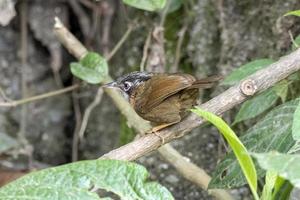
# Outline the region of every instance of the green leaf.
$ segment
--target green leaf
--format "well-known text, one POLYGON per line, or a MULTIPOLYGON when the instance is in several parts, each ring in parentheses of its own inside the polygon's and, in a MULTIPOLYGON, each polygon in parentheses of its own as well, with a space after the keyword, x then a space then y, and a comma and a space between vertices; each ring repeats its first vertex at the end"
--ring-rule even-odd
POLYGON ((130 6, 140 9, 150 11, 154 11, 163 9, 166 3, 166 0, 123 0, 124 3, 130 6))
POLYGON ((297 107, 293 116, 292 134, 295 141, 296 140, 300 140, 300 102, 297 107))
POLYGON ((219 117, 209 112, 202 110, 199 108, 195 109, 192 109, 192 113, 193 112, 207 120, 213 124, 220 131, 227 141, 232 149, 246 178, 255 199, 259 199, 257 193, 256 194, 257 188, 257 176, 255 167, 253 162, 247 150, 239 139, 230 127, 219 117))
POLYGON ((283 15, 286 16, 290 16, 291 15, 300 17, 300 10, 294 10, 296 11, 291 11, 283 15))
MULTIPOLYGON (((245 146, 250 152, 261 153, 268 152, 273 150, 285 153, 288 152, 295 143, 292 137, 292 125, 293 115, 297 106, 300 102, 298 97, 298 99, 291 101, 285 103, 281 105, 276 107, 271 111, 262 119, 255 125, 246 132, 240 139, 245 146)), ((229 188, 243 186, 246 182, 240 167, 232 152, 229 152, 217 166, 213 174, 212 179, 209 185, 210 188, 229 188)), ((259 177, 264 176, 265 172, 261 168, 257 168, 257 173, 259 177)))
POLYGON ((225 85, 233 85, 237 83, 241 80, 254 73, 259 70, 264 68, 273 63, 274 61, 270 59, 257 59, 259 60, 255 60, 244 65, 235 70, 229 75, 225 78, 225 80, 220 84, 225 85))
POLYGON ((18 144, 18 142, 16 140, 4 133, 1 133, 0 131, 0 154, 12 148, 17 146, 18 144))
POLYGON ((300 155, 296 154, 284 154, 276 152, 271 152, 267 153, 253 153, 253 155, 257 160, 259 164, 263 169, 267 170, 271 170, 275 172, 281 177, 285 179, 290 181, 294 186, 300 188, 300 155))
POLYGON ((239 111, 236 116, 233 124, 235 124, 242 121, 253 118, 257 116, 265 111, 271 107, 275 104, 278 98, 278 97, 275 91, 271 88, 256 96, 248 100, 244 103, 242 105, 239 111))
POLYGON ((149 174, 143 166, 133 163, 123 161, 111 160, 92 160, 88 161, 82 161, 61 166, 47 169, 31 173, 1 188, 0 189, 0 197, 7 200, 35 199, 39 200, 66 199, 81 199, 94 200, 99 199, 96 193, 95 193, 97 189, 103 189, 117 195, 122 199, 149 200, 158 199, 165 200, 172 200, 174 199, 167 189, 157 183, 151 182, 145 182, 149 174))
POLYGON ((273 195, 273 189, 274 189, 277 178, 277 173, 271 170, 269 171, 267 171, 265 179, 265 184, 263 188, 262 197, 261 195, 261 200, 271 200, 273 195))
POLYGON ((106 60, 98 54, 93 52, 90 52, 82 58, 78 64, 78 62, 74 62, 70 64, 72 74, 77 77, 89 83, 94 84, 102 83, 107 76, 108 74, 108 66, 106 60))
POLYGON ((289 82, 286 80, 282 80, 282 81, 275 85, 273 88, 277 95, 278 96, 281 98, 282 102, 285 102, 288 94, 288 90, 289 82))

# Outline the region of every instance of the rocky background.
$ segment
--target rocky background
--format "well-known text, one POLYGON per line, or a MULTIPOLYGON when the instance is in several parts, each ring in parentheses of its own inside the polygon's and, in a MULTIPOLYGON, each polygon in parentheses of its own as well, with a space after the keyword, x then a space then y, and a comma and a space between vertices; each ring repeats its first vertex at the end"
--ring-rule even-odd
MULTIPOLYGON (((158 70, 188 72, 200 77, 215 74, 227 75, 234 69, 249 61, 260 58, 278 58, 289 50, 291 43, 291 37, 296 37, 300 32, 300 21, 295 17, 282 17, 286 12, 300 8, 300 2, 296 0, 260 0, 256 1, 222 0, 201 0, 175 1, 178 5, 166 12, 150 13, 128 7, 118 0, 104 0, 96 2, 91 0, 55 0, 51 1, 37 0, 1 0, 0 5, 0 102, 19 99, 60 89, 78 81, 70 74, 69 63, 75 60, 59 43, 53 33, 54 16, 58 16, 75 35, 91 50, 107 55, 130 26, 134 27, 130 35, 124 44, 109 62, 111 75, 115 78, 124 73, 139 69, 147 36, 159 24, 163 22, 164 32, 162 41, 152 40, 149 47, 154 52, 164 52, 164 66, 158 66, 158 70), (180 44, 179 53, 175 49, 180 44)), ((71 162, 75 147, 78 151, 78 159, 94 159, 126 142, 123 136, 132 132, 126 125, 125 120, 111 102, 108 96, 104 96, 99 105, 92 111, 85 134, 85 140, 76 146, 72 145, 74 133, 86 107, 93 101, 98 86, 87 85, 80 90, 10 108, 0 107, 0 133, 16 141, 17 147, 1 155, 0 166, 4 169, 25 171, 38 166, 52 166, 71 162)), ((224 153, 223 143, 215 129, 204 127, 172 143, 175 148, 210 174, 224 153)), ((155 152, 138 160, 151 172, 151 178, 158 181, 169 189, 176 199, 185 200, 211 199, 207 193, 183 178, 155 152)), ((241 188, 231 191, 238 199, 250 199, 248 188, 241 188)), ((227 88, 218 87, 201 94, 203 102, 227 88)), ((235 112, 234 110, 227 113, 225 117, 230 122, 235 112)), ((245 127, 236 127, 238 132, 245 127)), ((147 60, 146 68, 152 60, 147 60)))

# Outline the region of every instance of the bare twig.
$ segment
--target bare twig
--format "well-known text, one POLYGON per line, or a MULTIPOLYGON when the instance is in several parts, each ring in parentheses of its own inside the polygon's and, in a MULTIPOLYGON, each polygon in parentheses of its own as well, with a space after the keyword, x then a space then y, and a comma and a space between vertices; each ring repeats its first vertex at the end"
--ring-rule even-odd
MULTIPOLYGON (((72 146, 72 162, 74 162, 78 160, 78 150, 79 132, 82 121, 81 118, 81 112, 79 102, 79 100, 77 96, 77 91, 72 91, 72 99, 75 116, 75 128, 73 133, 72 146)), ((73 79, 73 84, 74 82, 74 77, 73 79)))
MULTIPOLYGON (((208 185, 211 179, 211 178, 205 171, 186 159, 172 147, 168 144, 166 144, 158 149, 159 152, 164 158, 166 160, 174 166, 179 173, 188 180, 192 182, 202 188, 206 190, 208 189, 208 185)), ((233 200, 233 197, 228 193, 224 190, 218 189, 211 189, 207 191, 218 199, 227 200, 233 200)))
POLYGON ((0 87, 0 94, 1 98, 5 101, 9 102, 13 101, 11 99, 7 97, 3 89, 0 87))
POLYGON ((129 25, 127 30, 119 41, 115 46, 111 52, 107 55, 106 60, 109 61, 121 47, 126 40, 127 40, 131 33, 133 29, 133 25, 129 25))
POLYGON ((145 64, 148 56, 148 52, 151 40, 152 29, 148 34, 147 39, 146 37, 146 41, 143 48, 143 55, 140 66, 140 71, 144 71, 145 69, 145 64))
POLYGON ((295 41, 295 40, 290 30, 288 31, 291 41, 296 48, 300 47, 299 46, 295 41))
POLYGON ((79 22, 81 30, 85 38, 89 38, 88 37, 90 30, 90 24, 91 24, 88 16, 84 9, 81 6, 78 2, 77 0, 68 0, 68 2, 72 8, 74 12, 77 16, 77 18, 79 22))
POLYGON ((109 45, 111 34, 111 25, 113 17, 115 10, 113 6, 109 3, 107 1, 103 1, 101 2, 100 2, 103 13, 103 31, 101 35, 101 46, 103 50, 103 54, 106 58, 108 56, 109 52, 109 45))
POLYGON ((79 135, 79 139, 82 140, 84 136, 84 133, 86 129, 89 118, 90 115, 92 111, 101 101, 103 94, 103 89, 100 87, 98 90, 96 95, 93 101, 85 110, 83 118, 80 129, 78 135, 79 135))
MULTIPOLYGON (((20 18, 21 16, 21 77, 22 97, 24 98, 27 96, 28 90, 26 78, 27 56, 27 39, 28 35, 27 22, 27 11, 28 7, 27 0, 23 0, 20 5, 21 13, 20 18)), ((28 106, 24 105, 22 107, 21 114, 20 129, 18 133, 18 138, 23 142, 27 143, 25 135, 26 131, 27 121, 27 116, 26 118, 27 112, 27 107, 28 106)))
POLYGON ((181 56, 181 50, 183 42, 184 37, 187 29, 187 25, 184 25, 182 29, 179 31, 178 35, 178 39, 176 47, 175 58, 174 62, 171 68, 170 67, 170 72, 174 73, 178 71, 178 66, 181 56))
POLYGON ((70 51, 70 54, 74 56, 78 59, 84 57, 87 52, 86 48, 80 43, 75 36, 69 33, 69 32, 59 19, 58 17, 55 17, 55 20, 54 31, 56 35, 60 41, 66 48, 66 49, 70 51), (64 38, 59 38, 62 37, 64 38))
POLYGON ((62 56, 61 47, 60 45, 52 44, 54 45, 50 45, 49 52, 50 50, 51 60, 51 68, 53 73, 54 79, 58 87, 61 88, 63 87, 63 84, 62 79, 59 72, 62 65, 62 56))
POLYGON ((0 102, 0 107, 13 107, 24 104, 35 101, 47 98, 58 95, 68 92, 69 92, 78 88, 79 87, 78 83, 77 85, 73 85, 62 89, 50 92, 35 96, 22 99, 18 100, 14 100, 9 102, 0 102))
POLYGON ((159 26, 162 27, 163 27, 168 13, 172 0, 167 0, 167 2, 164 9, 163 9, 160 22, 159 26))
POLYGON ((95 9, 95 7, 94 2, 93 2, 89 0, 79 0, 80 2, 81 3, 85 6, 90 9, 95 9))

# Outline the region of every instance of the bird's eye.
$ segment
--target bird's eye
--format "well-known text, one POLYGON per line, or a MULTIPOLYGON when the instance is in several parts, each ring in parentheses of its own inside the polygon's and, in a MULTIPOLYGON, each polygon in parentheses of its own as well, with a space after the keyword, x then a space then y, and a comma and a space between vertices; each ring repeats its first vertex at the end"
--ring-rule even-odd
POLYGON ((124 83, 124 90, 127 91, 131 88, 132 84, 132 83, 127 81, 125 82, 124 83))

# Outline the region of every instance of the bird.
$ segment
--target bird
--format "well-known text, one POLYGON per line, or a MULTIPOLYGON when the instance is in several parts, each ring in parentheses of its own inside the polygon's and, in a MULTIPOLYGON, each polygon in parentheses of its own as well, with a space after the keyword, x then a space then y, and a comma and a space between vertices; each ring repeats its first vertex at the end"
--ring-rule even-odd
POLYGON ((211 76, 206 78, 197 79, 192 75, 184 73, 155 73, 143 71, 136 71, 124 75, 118 78, 114 81, 104 85, 107 88, 116 88, 121 91, 122 95, 127 99, 137 114, 142 118, 150 122, 154 127, 150 132, 154 133, 162 129, 172 125, 178 123, 188 115, 190 109, 196 105, 199 97, 199 89, 211 88, 217 82, 223 78, 218 75, 211 76))

